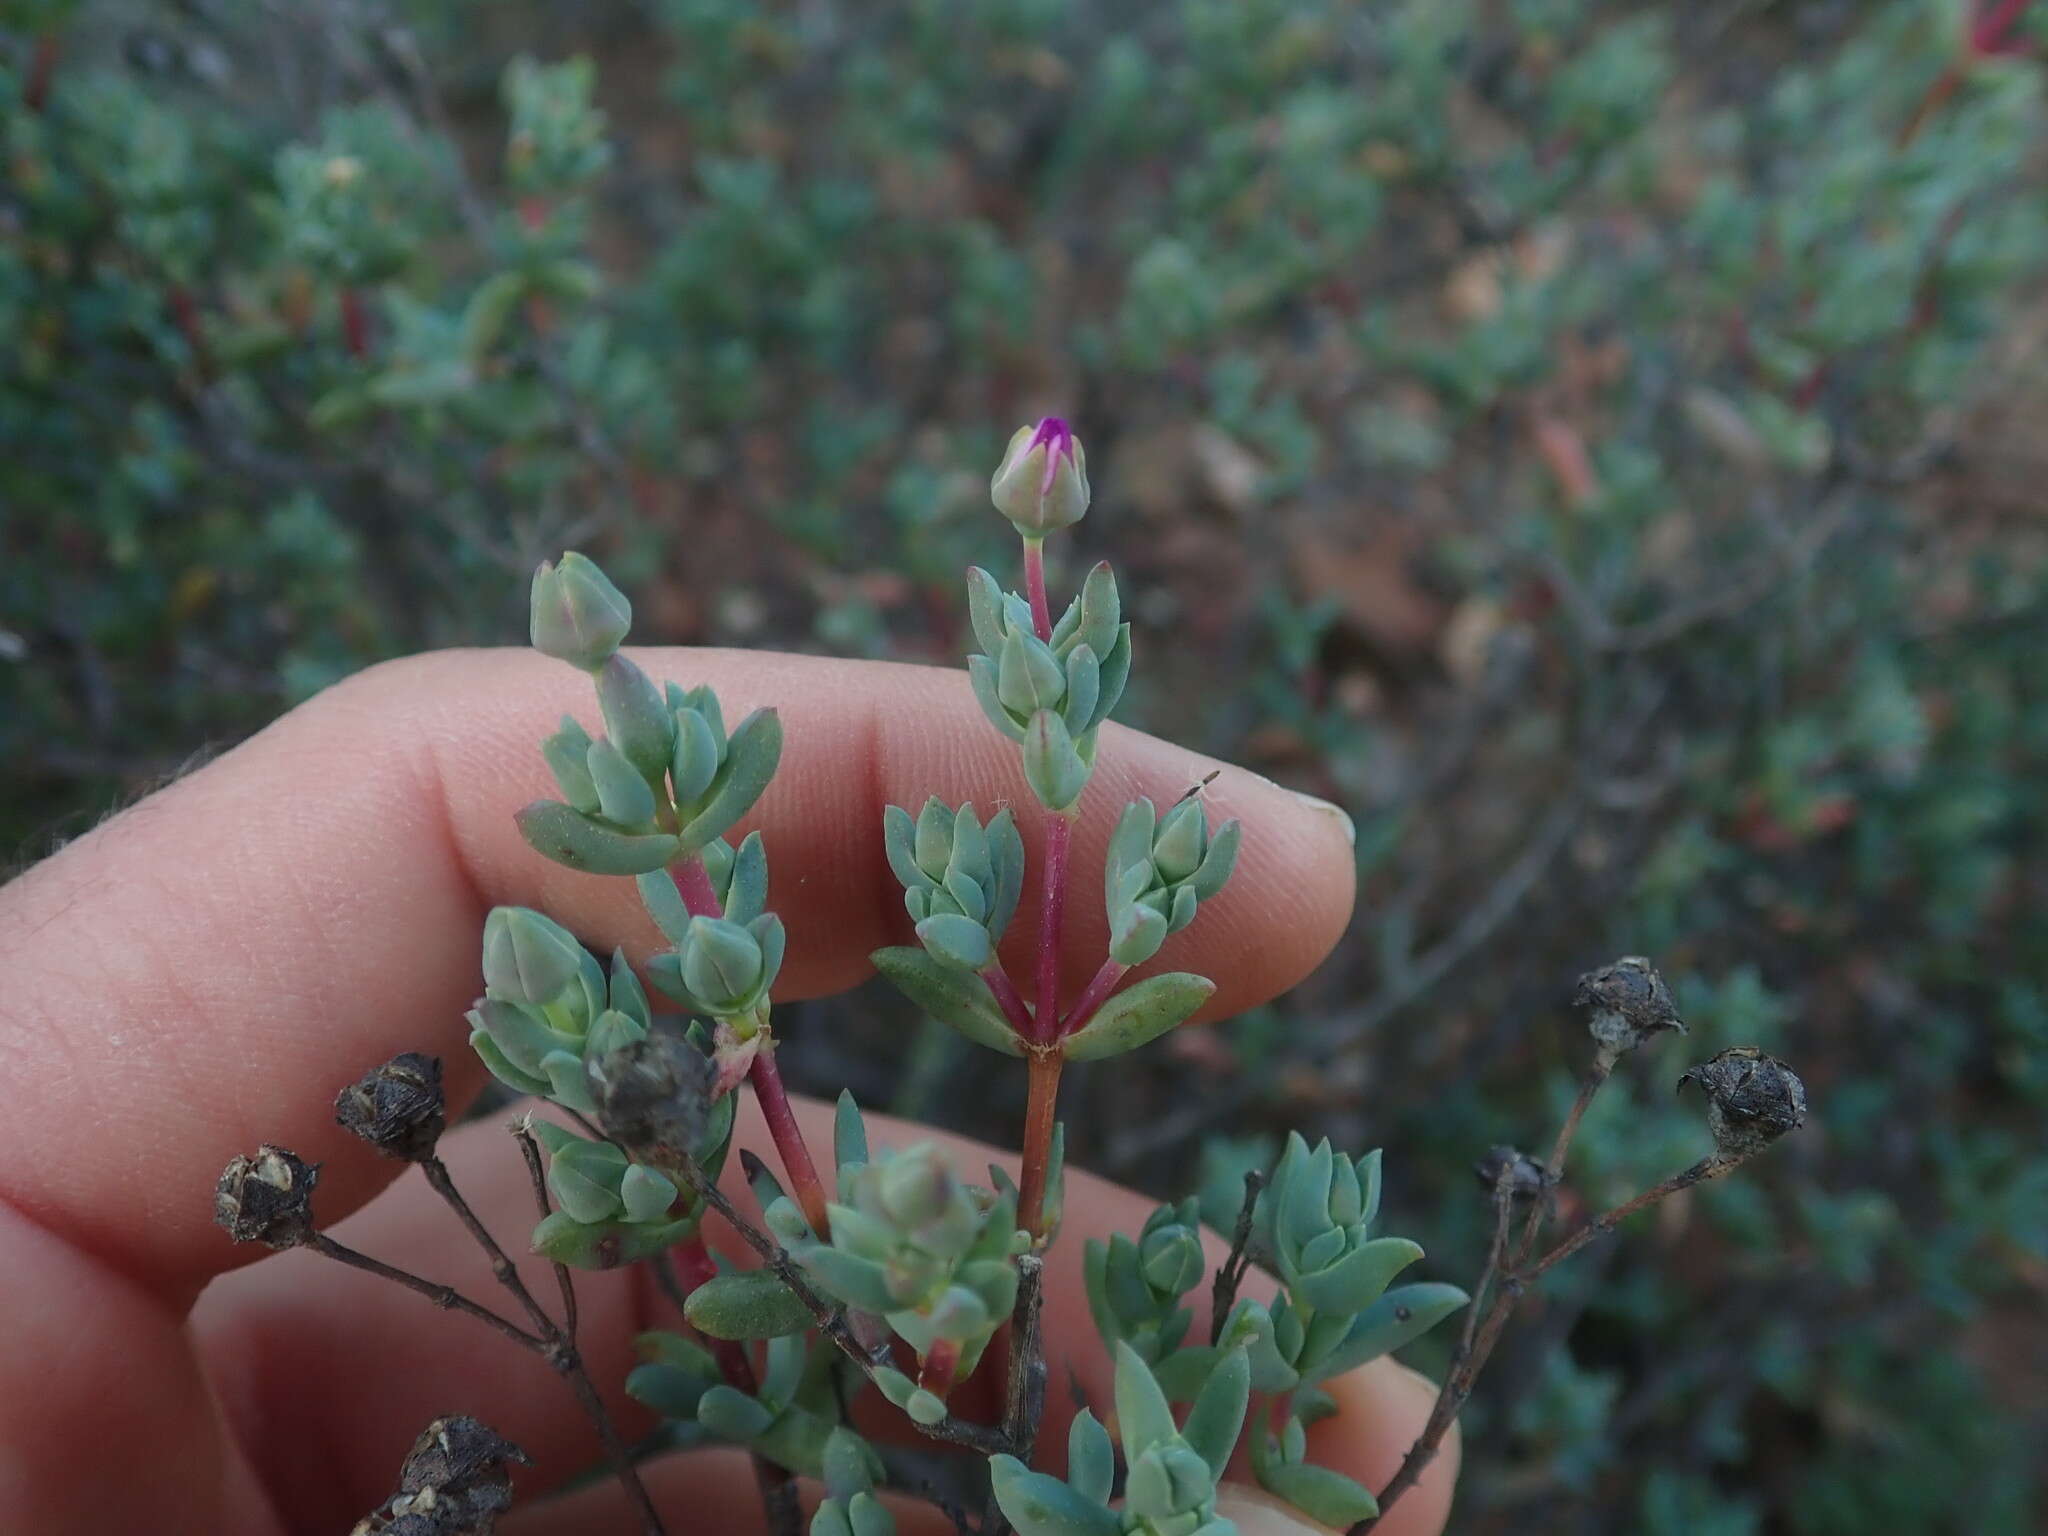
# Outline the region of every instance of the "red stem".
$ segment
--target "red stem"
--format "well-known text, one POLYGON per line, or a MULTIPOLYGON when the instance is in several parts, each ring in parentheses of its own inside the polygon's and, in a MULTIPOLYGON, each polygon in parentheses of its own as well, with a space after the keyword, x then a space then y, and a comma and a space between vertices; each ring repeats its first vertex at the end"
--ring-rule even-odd
POLYGON ((1072 823, 1067 814, 1051 813, 1047 822, 1042 880, 1042 910, 1036 971, 1038 995, 1034 1029, 1038 1043, 1050 1043, 1057 1035, 1060 970, 1064 909, 1072 823))
POLYGON ((22 102, 30 112, 40 114, 46 108, 60 54, 60 42, 54 31, 41 33, 37 38, 23 90, 22 102))
POLYGON ((1034 629, 1038 639, 1049 643, 1052 635, 1052 625, 1047 594, 1042 540, 1027 538, 1023 542, 1023 562, 1026 587, 1032 612, 1034 629))
MULTIPOLYGON (((671 1249, 680 1289, 685 1299, 718 1273, 717 1265, 699 1232, 671 1249)), ((704 1335, 704 1341, 728 1384, 747 1392, 754 1390, 757 1381, 743 1345, 735 1341, 719 1339, 704 1335)))
POLYGON ((1061 1021, 1056 1038, 1063 1038, 1085 1026, 1107 998, 1126 971, 1126 967, 1111 959, 1106 959, 1091 979, 1065 1019, 1061 1021))
POLYGON ((953 1385, 959 1362, 959 1346, 953 1340, 935 1340, 921 1364, 917 1385, 944 1400, 948 1396, 953 1385))
MULTIPOLYGON (((827 1197, 795 1117, 774 1059, 775 1042, 771 1036, 764 1038, 748 1069, 748 1077, 800 1209, 820 1239, 828 1236, 827 1197)), ((668 870, 691 916, 718 917, 722 909, 700 856, 672 864, 668 870)))
POLYGON ((1012 1026, 1027 1040, 1035 1038, 1034 1023, 1031 1013, 1014 982, 999 962, 993 962, 980 973, 999 1003, 1012 1026))
POLYGON ((340 314, 346 347, 352 357, 358 359, 368 357, 370 349, 370 319, 360 291, 351 286, 343 286, 339 293, 340 314))
POLYGON ((774 1041, 764 1040, 747 1073, 761 1110, 798 1203, 814 1232, 823 1240, 829 1233, 825 1193, 795 1117, 774 1060, 774 1041))
MULTIPOLYGON (((758 1380, 744 1346, 739 1342, 713 1338, 699 1333, 728 1385, 752 1396, 758 1389, 758 1380)), ((717 1267, 699 1233, 672 1249, 679 1285, 685 1300, 696 1288, 717 1274, 717 1267)), ((758 1454, 753 1459, 756 1480, 765 1511, 773 1512, 781 1502, 791 1474, 758 1454)))
POLYGON ((2005 0, 1975 22, 1971 30, 1971 46, 1979 55, 1995 55, 2007 46, 2010 33, 2030 4, 2030 0, 2005 0))
POLYGON ((192 355, 194 368, 202 382, 210 381, 213 372, 210 351, 207 345, 197 302, 190 289, 181 283, 174 283, 168 288, 166 297, 174 322, 185 340, 192 355))
POLYGON ((670 873, 691 916, 720 917, 722 908, 701 857, 694 857, 671 866, 670 873))

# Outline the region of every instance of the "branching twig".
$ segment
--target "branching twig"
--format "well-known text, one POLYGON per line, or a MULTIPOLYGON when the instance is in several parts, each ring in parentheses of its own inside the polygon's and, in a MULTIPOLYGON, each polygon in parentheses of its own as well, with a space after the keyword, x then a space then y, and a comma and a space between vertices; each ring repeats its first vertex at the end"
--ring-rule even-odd
MULTIPOLYGON (((539 1337, 520 1336, 566 1381, 598 1436, 607 1461, 635 1508, 646 1536, 665 1536, 664 1527, 629 1453, 582 1360, 573 1336, 576 1315, 573 1288, 562 1266, 556 1266, 566 1305, 565 1322, 557 1323, 538 1302, 500 1246, 455 1187, 444 1163, 437 1157, 428 1157, 420 1164, 429 1183, 453 1209, 490 1260, 498 1281, 532 1318, 539 1337)), ((536 1181, 537 1197, 545 1213, 547 1207, 546 1188, 529 1135, 521 1126, 515 1131, 536 1181)))
MULTIPOLYGON (((1512 1163, 1497 1172, 1493 1193, 1496 1211, 1495 1231, 1484 1270, 1475 1284, 1463 1334, 1428 1420, 1395 1475, 1378 1494, 1379 1514, 1355 1524, 1347 1536, 1363 1536, 1420 1479, 1467 1400, 1507 1324, 1530 1284, 1622 1221, 1680 1191, 1725 1174, 1747 1159, 1717 1153, 1662 1181, 1592 1221, 1532 1263, 1525 1262, 1527 1251, 1540 1227, 1546 1189, 1534 1195, 1535 1206, 1511 1264, 1505 1258, 1515 1196, 1512 1163)), ((1546 1173, 1561 1167, 1563 1155, 1590 1099, 1610 1074, 1600 1069, 1586 1082, 1562 1131, 1546 1173)))
POLYGON ((1725 1156, 1717 1153, 1709 1156, 1596 1218, 1550 1251, 1520 1271, 1520 1279, 1532 1281, 1629 1217, 1681 1191, 1729 1173, 1748 1159, 1737 1156, 1725 1156))
POLYGON ((543 1339, 527 1332, 508 1319, 472 1300, 451 1286, 432 1281, 369 1256, 338 1242, 322 1231, 307 1236, 303 1246, 345 1265, 394 1282, 421 1295, 438 1307, 462 1312, 484 1322, 523 1347, 537 1351, 546 1348, 543 1339))
MULTIPOLYGON (((844 1307, 826 1301, 814 1290, 786 1250, 744 1216, 716 1184, 705 1178, 693 1163, 681 1162, 670 1165, 711 1208, 717 1211, 759 1257, 767 1269, 785 1284, 812 1316, 819 1330, 872 1381, 879 1366, 889 1363, 870 1354, 853 1333, 844 1307)), ((950 1416, 933 1423, 916 1425, 928 1437, 991 1455, 1009 1451, 1012 1444, 1003 1429, 950 1416)))
POLYGON ((1230 1252, 1224 1263, 1218 1268, 1212 1284, 1210 1344, 1215 1345, 1219 1341, 1227 1318, 1235 1303, 1239 1287, 1251 1264, 1249 1248, 1258 1196, 1265 1182, 1265 1174, 1255 1169, 1244 1173, 1244 1196, 1235 1224, 1230 1252))
MULTIPOLYGON (((1029 1465, 1042 1416, 1047 1375, 1041 1332, 1043 1259, 1028 1253, 1018 1259, 1019 1280, 1017 1300, 1012 1313, 1003 1433, 1011 1454, 1029 1465)), ((991 1494, 980 1527, 980 1536, 1003 1536, 1009 1529, 1006 1517, 991 1494)), ((963 1511, 955 1517, 956 1530, 966 1531, 963 1511)))
MULTIPOLYGON (((518 1144, 529 1174, 537 1208, 544 1220, 551 1212, 551 1204, 545 1180, 545 1174, 537 1143, 524 1120, 513 1123, 512 1134, 518 1144)), ((564 1264, 556 1261, 553 1266, 563 1303, 563 1330, 571 1341, 575 1340, 578 1330, 578 1305, 571 1270, 564 1264)))

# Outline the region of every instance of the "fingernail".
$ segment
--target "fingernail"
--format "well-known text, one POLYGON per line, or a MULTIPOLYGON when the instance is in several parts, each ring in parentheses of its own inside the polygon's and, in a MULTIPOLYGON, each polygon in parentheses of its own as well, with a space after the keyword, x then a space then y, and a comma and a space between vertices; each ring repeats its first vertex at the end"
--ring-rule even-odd
POLYGON ((1312 809, 1335 818, 1341 825, 1347 844, 1356 848, 1356 827, 1350 815, 1339 806, 1329 801, 1295 790, 1296 798, 1312 809))

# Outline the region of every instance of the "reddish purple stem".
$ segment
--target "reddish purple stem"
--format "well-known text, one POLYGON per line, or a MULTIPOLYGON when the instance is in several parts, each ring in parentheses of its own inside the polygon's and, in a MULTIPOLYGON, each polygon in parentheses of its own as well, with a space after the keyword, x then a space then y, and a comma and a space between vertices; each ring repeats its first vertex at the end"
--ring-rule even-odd
POLYGON ((1065 893, 1072 824, 1067 815, 1055 813, 1048 815, 1042 878, 1042 911, 1037 962, 1038 997, 1034 1039, 1047 1044, 1057 1037, 1060 970, 1065 893))
POLYGON ((980 973, 999 1003, 1012 1026, 1027 1040, 1035 1038, 1032 1015, 1015 984, 999 961, 992 963, 980 973))
POLYGON ((1053 632, 1047 593, 1042 540, 1026 538, 1023 542, 1023 562, 1027 593, 1032 613, 1034 629, 1039 640, 1049 643, 1053 632))
MULTIPOLYGON (((822 1238, 828 1234, 826 1196, 774 1060, 774 1041, 769 1037, 752 1059, 748 1072, 760 1109, 798 1204, 814 1231, 822 1238)), ((694 916, 719 917, 722 909, 701 857, 693 857, 670 866, 670 873, 688 911, 694 916)))
POLYGON ((775 1061, 772 1041, 764 1041, 764 1048, 755 1055, 748 1073, 759 1105, 799 1205, 814 1232, 822 1239, 830 1233, 825 1193, 792 1110, 775 1061))
POLYGON ((701 857, 692 857, 671 867, 670 872, 687 909, 693 916, 717 917, 721 915, 721 906, 701 857))
POLYGON ((1109 996, 1127 968, 1112 959, 1105 959, 1059 1027, 1058 1037, 1063 1038, 1084 1027, 1109 996))

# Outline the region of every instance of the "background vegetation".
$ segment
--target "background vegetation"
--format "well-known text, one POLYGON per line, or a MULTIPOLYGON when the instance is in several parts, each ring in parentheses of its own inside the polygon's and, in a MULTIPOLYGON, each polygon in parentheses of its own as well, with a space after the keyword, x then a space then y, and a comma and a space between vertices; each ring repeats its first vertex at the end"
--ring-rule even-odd
MULTIPOLYGON (((1919 0, 1360 0, 625 0, 1 3, 0 41, 0 845, 24 858, 367 660, 426 645, 520 638, 525 574, 542 554, 578 542, 627 581, 648 637, 935 659, 960 653, 958 571, 1004 545, 984 477, 1015 422, 1060 407, 1082 427, 1099 502, 1087 538, 1120 562, 1146 660, 1125 715, 1201 700, 1200 746, 1342 803, 1357 817, 1363 896, 1351 941, 1295 996, 1125 1070, 1149 1101, 1119 1140, 1093 1133, 1077 1073, 1076 1160, 1170 1195, 1200 1155, 1219 1189, 1284 1126, 1392 1148, 1393 1225, 1433 1239, 1439 1274, 1476 1271, 1486 1202, 1468 1167, 1480 1149, 1554 1126, 1584 1047, 1562 1004, 1578 971, 1623 951, 1656 955, 1696 1031, 1603 1101, 1580 1144, 1576 1197, 1627 1191, 1705 1149, 1704 1130, 1663 1106, 1680 1060, 1756 1040, 1807 1075, 1818 1123, 1758 1167, 1560 1274, 1469 1413, 1463 1532, 1835 1533, 2036 1531, 2048 1406, 2048 867, 2042 348, 2048 245, 2041 66, 2048 8, 1919 0)), ((879 990, 798 1011, 792 1075, 957 1123, 1000 1114, 948 1032, 920 1033, 879 990)))

